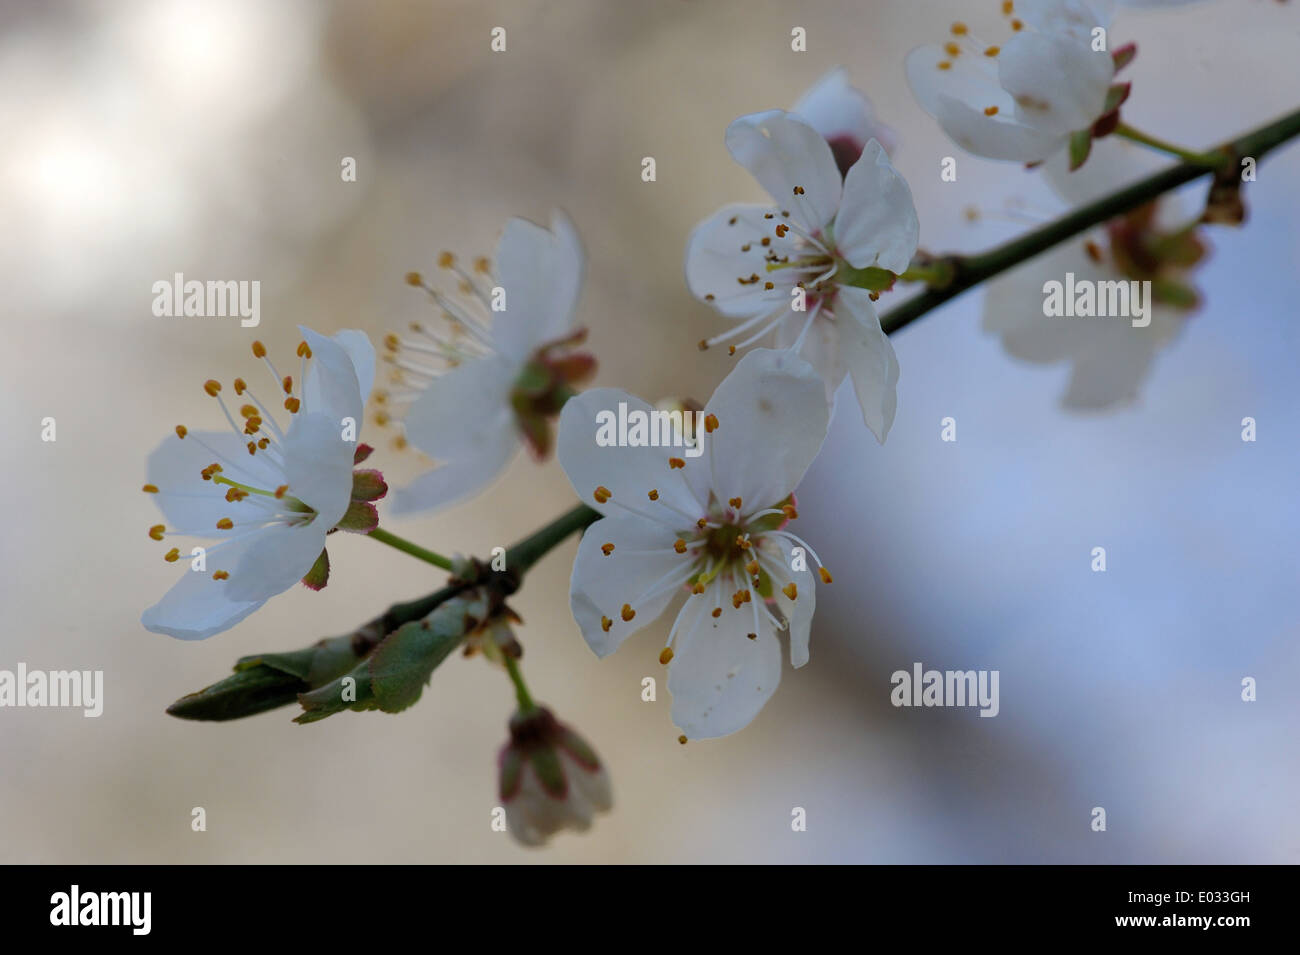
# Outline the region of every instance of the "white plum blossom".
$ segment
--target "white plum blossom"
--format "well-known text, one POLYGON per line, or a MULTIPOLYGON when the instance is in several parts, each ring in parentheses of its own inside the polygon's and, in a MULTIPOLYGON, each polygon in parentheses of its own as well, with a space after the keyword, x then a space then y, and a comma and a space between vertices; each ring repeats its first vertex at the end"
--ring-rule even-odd
POLYGON ((329 338, 302 327, 297 377, 279 374, 261 342, 254 342, 253 353, 266 363, 273 383, 264 403, 243 379, 235 378, 232 389, 242 402, 238 422, 223 398, 220 382, 207 380, 204 391, 217 400, 231 430, 199 433, 180 425, 148 458, 145 491, 153 497, 166 522, 150 528, 150 537, 161 542, 183 536, 213 541, 196 560, 188 546, 168 549, 165 559, 184 568, 179 580, 141 619, 146 629, 184 639, 202 639, 231 627, 299 580, 319 590, 327 580, 326 534, 337 527, 364 532, 374 528, 378 516, 371 503, 387 490, 378 472, 352 470, 369 449, 357 443, 363 407, 374 377, 374 351, 363 332, 348 330, 329 338), (281 403, 291 420, 285 429, 276 421, 274 403, 281 403))
POLYGON ((829 71, 797 101, 791 112, 811 125, 829 144, 841 174, 845 175, 861 155, 868 142, 875 139, 892 155, 896 140, 894 132, 876 118, 873 106, 865 94, 850 84, 846 70, 840 66, 829 71))
MULTIPOLYGON (((441 254, 440 265, 458 279, 458 297, 435 290, 414 272, 407 280, 425 289, 442 311, 444 324, 414 323, 406 336, 389 335, 385 340, 394 374, 394 387, 376 396, 401 419, 406 441, 438 462, 437 466, 394 494, 394 510, 400 513, 439 509, 483 490, 527 443, 539 458, 550 450, 550 422, 575 384, 590 375, 595 365, 590 356, 571 350, 586 334, 575 326, 575 310, 583 278, 584 256, 572 223, 557 211, 548 230, 522 218, 510 219, 496 249, 495 273, 487 259, 478 259, 471 270, 462 269, 450 252, 441 254)), ((379 422, 387 423, 389 411, 380 411, 379 422)))
POLYGON ((981 157, 1035 164, 1069 148, 1076 167, 1082 164, 1092 137, 1111 133, 1118 122, 1118 108, 1128 93, 1128 84, 1114 84, 1116 71, 1132 59, 1134 47, 1112 48, 1103 40, 1113 12, 1113 0, 1004 0, 1000 7, 1008 22, 1009 34, 1005 41, 978 39, 966 23, 952 23, 946 41, 917 48, 906 57, 906 76, 916 98, 958 146, 981 157))
POLYGON ((546 707, 536 706, 515 713, 509 722, 510 738, 498 755, 499 778, 498 794, 505 812, 507 830, 521 844, 532 847, 541 846, 553 835, 564 829, 584 831, 590 827, 595 814, 612 809, 612 794, 609 776, 593 748, 572 729, 557 720, 546 707))
MULTIPOLYGON (((626 446, 613 446, 598 437, 598 420, 625 402, 628 416, 652 414, 652 406, 618 389, 592 389, 570 400, 560 416, 558 457, 578 495, 604 515, 583 533, 569 586, 571 609, 589 646, 601 658, 613 652, 633 633, 659 617, 678 594, 684 596, 659 661, 667 664, 673 720, 687 738, 721 737, 747 726, 776 689, 782 672, 778 631, 786 631, 792 666, 805 665, 815 603, 814 550, 785 527, 797 515, 793 493, 826 437, 829 413, 821 378, 807 362, 790 352, 759 349, 744 355, 703 409, 702 452, 694 458, 670 447, 648 446, 629 427, 626 446)), ((830 583, 830 572, 818 566, 822 582, 830 583)))
MULTIPOLYGON (((1177 337, 1199 298, 1184 276, 1203 258, 1206 249, 1195 233, 1195 223, 1177 194, 1167 194, 1156 202, 1114 220, 1085 237, 1067 241, 988 283, 984 302, 983 329, 999 336, 1008 355, 1035 363, 1069 362, 1072 371, 1061 405, 1076 412, 1109 411, 1135 402, 1157 353, 1177 337), (1045 282, 1065 283, 1071 274, 1076 289, 1093 282, 1092 289, 1105 289, 1115 282, 1151 282, 1150 324, 1138 328, 1125 316, 1065 317, 1044 315, 1045 282)), ((1053 158, 1044 168, 1045 177, 1063 198, 1075 205, 1084 205, 1160 167, 1162 158, 1126 141, 1110 139, 1100 146, 1093 160, 1082 170, 1068 174, 1064 163, 1053 158)))
POLYGON ((895 419, 899 365, 874 307, 874 299, 908 268, 918 244, 919 225, 910 190, 879 142, 868 140, 859 159, 842 178, 830 146, 819 131, 796 115, 778 110, 740 117, 726 132, 726 147, 769 194, 776 205, 729 204, 698 225, 688 240, 685 261, 686 280, 691 293, 737 323, 730 330, 700 342, 701 349, 744 337, 729 347, 732 354, 759 341, 775 329, 778 345, 805 357, 822 376, 829 401, 847 375, 852 379, 866 425, 882 443, 895 419))

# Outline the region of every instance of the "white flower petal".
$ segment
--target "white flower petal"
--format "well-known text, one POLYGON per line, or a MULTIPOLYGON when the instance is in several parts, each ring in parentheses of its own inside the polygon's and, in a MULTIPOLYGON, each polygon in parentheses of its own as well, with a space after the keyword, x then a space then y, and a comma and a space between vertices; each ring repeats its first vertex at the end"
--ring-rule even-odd
POLYGON ((496 447, 500 430, 513 428, 514 414, 510 404, 510 394, 518 367, 498 357, 490 357, 466 362, 432 380, 407 411, 403 420, 404 434, 411 444, 436 460, 452 461, 458 458, 477 455, 489 446, 496 447))
POLYGON ((285 438, 283 449, 285 473, 291 494, 317 512, 317 519, 328 530, 340 520, 348 508, 351 496, 353 464, 357 443, 344 439, 344 428, 333 414, 312 413, 296 415, 285 438))
POLYGON ((612 789, 608 773, 603 766, 593 771, 580 764, 566 751, 561 749, 560 754, 567 780, 570 786, 570 798, 578 805, 582 805, 584 815, 589 818, 596 812, 609 811, 613 806, 612 789))
POLYGON ((938 117, 941 100, 945 98, 955 99, 979 110, 996 105, 1001 113, 1010 113, 1014 108, 1014 102, 998 83, 996 74, 989 63, 966 53, 953 58, 940 45, 928 44, 911 51, 905 59, 905 70, 908 83, 918 102, 932 116, 938 117), (947 69, 939 69, 939 63, 948 63, 947 69))
MULTIPOLYGON (((847 374, 847 368, 841 351, 838 324, 832 316, 823 312, 815 317, 798 354, 811 364, 821 377, 826 387, 826 399, 828 404, 834 401, 835 394, 847 374)), ((797 340, 808 320, 808 314, 790 311, 777 330, 777 348, 790 348, 797 340)))
POLYGON ((1092 50, 1090 37, 1068 35, 1058 37, 1021 31, 1008 41, 998 57, 999 82, 1015 100, 1017 118, 1026 125, 1063 136, 1089 128, 1103 113, 1108 89, 1116 72, 1110 52, 1092 50))
POLYGON ((500 352, 512 361, 523 362, 540 346, 565 337, 574 329, 574 314, 583 278, 584 258, 580 242, 570 221, 559 211, 553 213, 550 231, 522 218, 511 218, 497 247, 496 266, 498 280, 506 294, 506 309, 493 315, 492 336, 500 352))
POLYGON ((811 568, 813 563, 810 555, 802 555, 804 570, 798 571, 793 570, 794 560, 793 550, 797 545, 787 538, 773 536, 767 545, 778 550, 775 563, 780 564, 786 576, 778 578, 774 576, 774 599, 789 623, 787 631, 791 663, 794 668, 800 668, 808 662, 811 625, 816 605, 816 574, 811 568), (783 590, 789 582, 796 585, 796 598, 792 601, 783 590))
MULTIPOLYGON (((262 606, 267 598, 241 601, 232 599, 229 580, 217 581, 210 574, 217 567, 211 566, 205 571, 193 571, 188 561, 183 559, 179 565, 184 568, 180 578, 168 591, 159 602, 145 611, 141 619, 142 625, 151 632, 166 634, 182 640, 199 640, 229 629, 262 606)), ((228 560, 237 562, 249 546, 249 541, 240 541, 211 556, 214 562, 228 560)))
MULTIPOLYGON (((326 415, 342 427, 343 418, 351 418, 358 430, 361 424, 364 400, 353 354, 340 341, 323 336, 304 326, 298 328, 313 353, 308 363, 306 381, 302 383, 302 412, 326 415)), ((364 352, 354 336, 361 333, 353 333, 347 340, 350 347, 357 351, 358 357, 364 365, 364 352)), ((373 380, 373 352, 371 348, 369 378, 373 380)))
POLYGON ((623 514, 625 505, 676 524, 690 523, 683 515, 703 516, 707 501, 697 500, 686 479, 705 465, 708 456, 689 457, 681 447, 663 446, 662 433, 659 446, 600 446, 597 437, 610 432, 603 422, 613 419, 615 432, 621 404, 626 406, 628 417, 644 414, 649 421, 652 414, 664 415, 644 401, 619 389, 590 389, 568 400, 561 412, 557 440, 557 456, 580 500, 604 514, 623 514), (597 502, 592 495, 598 486, 608 489, 617 504, 597 502), (682 459, 685 469, 670 468, 669 458, 682 459), (658 491, 658 501, 652 503, 647 494, 652 490, 658 491))
POLYGON ((746 354, 715 391, 704 411, 717 417, 719 427, 705 438, 703 461, 713 478, 713 490, 723 502, 739 495, 745 502, 745 510, 776 504, 792 492, 816 456, 827 433, 829 410, 822 380, 810 364, 790 351, 755 349, 746 354))
POLYGON ((749 279, 756 274, 765 281, 769 276, 762 239, 772 235, 771 221, 763 219, 764 214, 772 212, 772 207, 749 204, 729 204, 697 225, 688 239, 685 257, 686 284, 693 295, 729 317, 745 317, 774 312, 790 303, 788 283, 778 283, 776 290, 765 290, 764 281, 740 283, 739 279, 749 279))
POLYGON ((972 154, 990 159, 1005 160, 1027 163, 1041 162, 1067 145, 1068 133, 1027 125, 1007 116, 1007 110, 1002 110, 995 116, 990 117, 981 110, 954 98, 941 95, 935 117, 944 131, 956 144, 972 154))
POLYGON ((822 137, 832 143, 840 139, 851 141, 859 152, 871 138, 877 139, 888 149, 892 149, 894 138, 890 130, 876 119, 869 99, 849 82, 847 71, 840 66, 829 71, 801 97, 791 112, 809 123, 822 137))
POLYGON ((225 500, 226 486, 203 480, 200 472, 214 461, 214 451, 219 452, 222 476, 265 490, 272 490, 286 482, 284 477, 265 454, 248 455, 244 438, 228 432, 190 432, 184 440, 171 434, 149 455, 146 472, 148 483, 159 488, 160 493, 153 496, 169 528, 189 534, 216 536, 215 525, 220 519, 235 516, 232 505, 225 500))
POLYGON ((581 539, 570 581, 570 607, 585 640, 597 656, 604 657, 615 651, 628 636, 654 621, 674 597, 682 593, 682 586, 662 587, 648 599, 637 599, 654 588, 656 582, 675 579, 677 570, 687 574, 691 558, 672 551, 675 535, 668 528, 632 515, 619 515, 601 519, 589 527, 581 539), (626 622, 620 613, 625 603, 636 613, 632 620, 626 622), (613 551, 607 555, 600 549, 607 543, 615 544, 613 551), (602 625, 602 616, 613 622, 607 632, 602 625), (645 554, 640 551, 663 551, 657 554, 645 554))
POLYGON ((376 364, 374 347, 366 333, 360 330, 343 329, 331 337, 345 350, 352 362, 359 384, 362 403, 368 400, 375 376, 376 364))
POLYGON ((781 670, 781 650, 769 620, 760 614, 757 632, 751 606, 732 607, 728 599, 719 618, 710 616, 716 602, 707 594, 690 598, 683 609, 678 631, 677 652, 668 668, 668 687, 672 697, 672 720, 689 739, 722 737, 746 727, 757 714, 779 685, 781 670), (748 633, 756 633, 756 639, 749 639, 748 633))
MULTIPOLYGON (((1108 26, 1114 14, 1114 0, 1016 0, 1015 9, 1016 16, 1034 29, 1049 33, 1067 33, 1087 37, 1090 41, 1092 28, 1099 26, 1108 26)), ((1165 3, 1171 0, 1121 0, 1128 6, 1140 5, 1144 2, 1165 3)), ((1179 3, 1184 0, 1172 0, 1179 3)))
POLYGON ((788 209, 807 232, 816 233, 830 223, 839 205, 841 190, 841 177, 829 145, 810 124, 784 111, 775 110, 740 117, 729 126, 726 133, 726 145, 736 161, 745 167, 783 209, 788 209), (796 186, 804 190, 803 195, 794 195, 796 186))
POLYGON ((854 268, 879 267, 899 274, 907 269, 916 250, 919 239, 919 223, 911 192, 906 182, 893 166, 882 145, 874 139, 866 144, 861 157, 846 175, 840 208, 835 220, 835 239, 837 250, 854 268))
POLYGON ((325 546, 326 532, 330 527, 318 518, 307 524, 290 527, 280 526, 271 527, 254 537, 234 564, 224 551, 211 556, 208 569, 227 569, 231 577, 222 583, 229 588, 230 601, 263 601, 291 587, 309 572, 325 546))
POLYGON ((884 443, 894 420, 897 404, 897 387, 899 368, 892 344, 881 328, 877 314, 866 290, 853 287, 842 287, 837 292, 836 321, 839 331, 840 347, 862 410, 864 421, 880 443, 884 443))
POLYGON ((407 486, 395 491, 391 510, 396 514, 407 514, 418 511, 435 511, 462 501, 487 488, 503 471, 521 448, 522 439, 510 418, 498 420, 477 435, 473 446, 459 452, 453 457, 417 478, 407 486))

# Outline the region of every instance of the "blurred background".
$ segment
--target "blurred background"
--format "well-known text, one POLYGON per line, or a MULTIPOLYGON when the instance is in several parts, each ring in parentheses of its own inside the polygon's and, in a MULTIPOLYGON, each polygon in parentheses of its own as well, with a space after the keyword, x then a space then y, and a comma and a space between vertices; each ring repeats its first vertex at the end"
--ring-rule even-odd
MULTIPOLYGON (((679 746, 657 658, 669 617, 602 662, 584 644, 566 608, 572 540, 543 561, 517 599, 531 687, 600 750, 614 778, 616 808, 589 832, 526 851, 489 827, 511 687, 480 659, 447 661, 417 706, 400 716, 349 713, 303 728, 288 708, 229 724, 190 724, 163 714, 172 699, 221 678, 240 655, 302 647, 438 585, 422 564, 355 536, 335 543, 328 590, 293 589, 229 632, 192 644, 143 631, 138 617, 175 579, 145 532, 157 513, 140 488, 146 455, 176 423, 218 427, 202 380, 251 374, 254 336, 280 354, 297 344, 296 324, 381 333, 429 315, 403 273, 432 267, 439 250, 490 254, 506 218, 568 211, 590 256, 580 314, 601 364, 597 381, 648 397, 707 396, 731 365, 722 349, 700 354, 693 343, 725 325, 684 290, 681 255, 691 226, 724 202, 761 196, 723 147, 724 127, 742 113, 790 105, 829 68, 842 64, 900 139, 894 160, 912 184, 927 249, 977 250, 1027 228, 965 210, 1061 208, 1033 173, 958 153, 908 93, 901 60, 977 4, 934 0, 762 2, 123 0, 114 3, 8 0, 0 11, 0 189, 6 415, 0 423, 8 505, 0 541, 1 668, 103 669, 106 705, 99 720, 63 709, 0 709, 0 862, 1300 862, 1298 513, 1297 279, 1300 144, 1262 162, 1246 229, 1211 231, 1212 259, 1195 275, 1208 303, 1159 357, 1137 405, 1108 416, 1073 417, 1058 408, 1068 369, 1017 363, 979 329, 982 294, 974 291, 895 336, 902 372, 897 420, 886 447, 877 446, 845 392, 827 446, 800 490, 801 529, 837 574, 819 593, 810 665, 784 674, 781 688, 749 729, 726 739, 679 746), (890 673, 919 661, 934 669, 999 669, 1002 713, 890 707, 890 673), (153 317, 151 283, 179 272, 193 279, 260 279, 262 327, 243 330, 236 319, 153 317), (641 677, 660 677, 659 702, 641 702, 641 677), (938 181, 944 155, 959 156, 958 182, 938 181), (1092 547, 1107 547, 1108 572, 1090 572, 1092 547), (641 157, 656 157, 658 182, 641 182, 641 157), (1240 441, 1242 417, 1258 420, 1259 441, 1240 441), (1106 807, 1108 831, 1091 832, 1091 807, 1106 807), (807 29, 808 52, 790 51, 792 27, 807 29), (945 416, 957 418, 958 442, 939 441, 945 416), (57 418, 57 442, 39 440, 43 417, 57 418), (1240 701, 1245 676, 1258 680, 1258 702, 1240 701), (807 810, 807 832, 791 832, 791 808, 807 810), (507 51, 490 51, 495 26, 507 29, 507 51), (356 159, 357 182, 341 180, 342 158, 356 159), (190 831, 196 806, 206 809, 207 832, 190 831)), ((1139 44, 1126 120, 1193 148, 1212 144, 1295 108, 1300 12, 1268 0, 1218 0, 1175 10, 1123 13, 1111 36, 1139 44)), ((573 501, 561 470, 520 457, 492 491, 446 514, 389 525, 441 551, 485 554, 544 523, 573 501)), ((415 474, 421 462, 367 425, 390 484, 415 474)))

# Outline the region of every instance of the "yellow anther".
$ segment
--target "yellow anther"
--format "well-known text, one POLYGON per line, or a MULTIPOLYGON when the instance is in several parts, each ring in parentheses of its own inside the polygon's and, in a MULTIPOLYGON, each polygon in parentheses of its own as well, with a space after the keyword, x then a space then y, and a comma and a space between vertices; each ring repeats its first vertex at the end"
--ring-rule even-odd
POLYGON ((179 551, 177 548, 173 548, 164 555, 164 560, 168 562, 176 562, 179 558, 179 551))
POLYGON ((393 448, 398 451, 402 451, 406 449, 408 445, 407 439, 403 435, 399 435, 394 438, 392 445, 393 448))
POLYGON ((793 187, 793 193, 796 195, 802 195, 806 193, 803 187, 797 185, 793 187))
POLYGON ((730 344, 728 352, 729 356, 734 356, 736 352, 736 346, 730 344))
POLYGON ((611 542, 606 542, 601 547, 601 551, 605 556, 609 556, 615 549, 615 545, 611 542))
POLYGON ((1013 0, 1003 0, 1001 7, 1003 15, 1011 15, 1014 11, 1014 4, 1013 0))
POLYGON ((312 355, 310 348, 305 340, 300 342, 296 349, 296 353, 298 356, 310 359, 312 355))
POLYGON ((205 382, 203 386, 206 393, 210 396, 216 396, 221 390, 221 385, 218 381, 210 379, 205 382))
POLYGON ((188 433, 187 428, 183 425, 178 425, 175 427, 175 431, 179 439, 184 439, 188 433))
POLYGON ((758 576, 760 567, 756 560, 746 564, 746 572, 752 577, 758 576))
POLYGON ((601 616, 601 627, 604 632, 608 632, 612 625, 612 620, 606 616, 601 616))
POLYGON ((395 334, 389 333, 384 336, 384 346, 390 351, 395 352, 399 350, 400 346, 400 338, 395 334))
POLYGON ((742 497, 732 497, 728 503, 733 509, 740 510, 743 503, 742 497))
POLYGON ((213 573, 212 578, 217 581, 221 581, 229 579, 229 572, 222 570, 218 570, 213 573))
POLYGON ((792 581, 782 588, 782 592, 792 601, 796 600, 798 595, 796 583, 792 581))
POLYGON ((962 22, 954 22, 951 26, 951 33, 955 36, 963 36, 969 33, 967 25, 962 22))
POLYGON ((823 583, 828 584, 832 583, 833 579, 831 573, 824 567, 820 567, 819 572, 820 576, 823 583))
POLYGON ((233 383, 233 387, 235 391, 236 395, 242 395, 247 389, 247 383, 241 378, 236 378, 233 383))
POLYGON ((705 339, 701 339, 697 344, 698 349, 701 351, 706 351, 709 347, 709 342, 705 339))
POLYGON ((423 283, 422 275, 417 271, 412 271, 405 274, 405 281, 408 285, 420 287, 423 283))
POLYGON ((685 467, 685 462, 683 459, 675 457, 670 457, 668 461, 670 469, 681 469, 685 467))
POLYGON ((266 357, 267 351, 263 343, 256 339, 252 344, 252 351, 255 357, 260 358, 266 357))
POLYGON ((678 742, 683 745, 687 744, 688 738, 683 734, 678 736, 678 742))
POLYGON ((160 524, 150 527, 149 533, 150 538, 156 541, 160 541, 164 539, 165 525, 160 524))
POLYGON ((293 379, 291 375, 285 375, 282 381, 282 386, 286 395, 293 394, 293 379))
POLYGON ((251 404, 245 404, 239 409, 242 417, 246 418, 256 417, 260 415, 259 409, 255 406, 251 404))
POLYGON ((787 504, 782 507, 782 512, 788 519, 793 520, 798 518, 798 513, 795 507, 787 504))
POLYGON ((711 413, 705 416, 704 423, 706 432, 710 434, 717 429, 719 425, 718 418, 713 414, 711 413))
POLYGON ((692 587, 692 594, 700 595, 706 592, 706 585, 702 582, 697 580, 692 587))
POLYGON ((233 528, 233 521, 229 518, 221 518, 216 524, 216 529, 229 530, 233 528))
POLYGON ((772 290, 775 286, 773 282, 769 281, 764 284, 765 290, 772 290))
POLYGON ((949 41, 944 44, 944 51, 950 56, 955 58, 959 56, 961 52, 961 48, 956 42, 949 41))
POLYGON ((752 545, 746 536, 741 535, 736 538, 736 546, 743 551, 751 549, 752 545))
POLYGON ((240 501, 248 496, 248 492, 243 491, 238 488, 230 487, 226 493, 225 498, 228 503, 235 503, 240 501))
POLYGON ((720 607, 716 607, 711 611, 711 615, 715 618, 720 617, 722 611, 720 607))
POLYGON ((250 456, 255 455, 257 448, 256 442, 249 441, 246 446, 250 456))
POLYGON ((666 665, 673 659, 674 653, 670 647, 665 647, 661 652, 659 656, 659 662, 664 665, 666 665))
POLYGON ((996 45, 987 47, 984 51, 984 55, 987 57, 996 57, 1000 52, 1000 47, 996 45))
POLYGON ((391 420, 389 414, 383 411, 379 411, 375 413, 374 418, 376 425, 383 427, 387 426, 391 420))
POLYGON ((677 554, 685 554, 687 551, 687 545, 685 539, 678 538, 674 543, 674 549, 677 554))
POLYGON ((263 450, 269 446, 270 441, 268 437, 264 437, 259 439, 257 443, 258 448, 263 450))
POLYGON ((950 70, 952 66, 951 62, 947 61, 942 61, 937 64, 937 69, 945 71, 950 70))
POLYGON ((648 492, 648 496, 649 500, 653 501, 657 501, 659 497, 659 493, 657 489, 653 489, 648 492))
POLYGON ((490 271, 490 262, 488 258, 483 256, 475 258, 474 265, 474 270, 481 274, 488 274, 490 271))
POLYGON ((696 523, 697 528, 702 530, 706 528, 708 524, 707 518, 700 518, 696 523))
POLYGON ((278 486, 273 495, 277 499, 283 499, 289 488, 289 484, 278 486))
POLYGON ((626 622, 631 621, 635 616, 635 610, 630 605, 625 603, 621 610, 621 617, 626 622))
POLYGON ((756 640, 758 634, 754 633, 747 633, 747 635, 748 639, 752 640, 756 640))
POLYGON ((288 397, 284 403, 284 407, 292 414, 296 414, 300 408, 300 400, 295 397, 288 397))
POLYGON ((596 502, 602 504, 607 502, 612 495, 608 488, 599 485, 592 494, 596 502))
POLYGON ((439 254, 438 263, 439 267, 446 269, 454 266, 455 262, 455 257, 450 251, 445 251, 439 254))
POLYGON ((146 493, 158 493, 158 487, 152 484, 146 484, 142 486, 142 491, 146 493))
POLYGON ((999 107, 995 105, 984 108, 986 109, 983 111, 986 116, 992 116, 996 115, 999 111, 999 107))
POLYGON ((1024 25, 1022 21, 1018 19, 1013 19, 1010 24, 1011 28, 1014 32, 1019 32, 1023 29, 1024 25))

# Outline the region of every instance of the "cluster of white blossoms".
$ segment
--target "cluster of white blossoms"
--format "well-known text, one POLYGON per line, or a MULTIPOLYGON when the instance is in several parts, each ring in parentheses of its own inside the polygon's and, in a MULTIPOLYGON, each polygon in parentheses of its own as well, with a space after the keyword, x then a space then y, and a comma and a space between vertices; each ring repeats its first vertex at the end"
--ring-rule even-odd
MULTIPOLYGON (((771 197, 768 203, 726 205, 696 226, 685 249, 685 284, 732 325, 699 343, 742 355, 700 412, 690 452, 600 440, 600 421, 622 410, 661 421, 664 413, 615 388, 575 391, 595 370, 575 318, 585 261, 573 224, 556 212, 548 229, 522 219, 508 221, 494 257, 464 268, 447 252, 438 261, 455 288, 447 292, 410 273, 441 314, 383 342, 392 381, 374 396, 379 424, 399 424, 402 438, 434 459, 435 466, 393 496, 395 512, 430 511, 461 501, 487 487, 525 445, 540 459, 553 448, 578 497, 601 514, 582 537, 570 580, 570 607, 584 641, 602 658, 677 605, 661 653, 681 741, 724 736, 749 725, 781 682, 783 639, 794 668, 807 664, 817 584, 833 580, 811 546, 789 528, 799 515, 795 492, 824 442, 837 389, 850 378, 866 426, 883 445, 896 416, 899 364, 874 305, 896 282, 926 280, 928 256, 917 258, 920 229, 911 191, 889 157, 894 138, 840 69, 830 72, 788 112, 778 109, 741 116, 726 129, 725 147, 771 197)), ((185 566, 180 580, 142 618, 148 630, 198 640, 231 627, 298 580, 317 590, 328 582, 327 535, 338 529, 381 536, 375 504, 389 489, 378 471, 357 468, 372 450, 357 438, 375 372, 375 353, 364 333, 347 330, 329 338, 302 328, 297 375, 282 374, 260 342, 252 350, 269 370, 273 401, 264 401, 242 378, 232 381, 233 403, 216 379, 203 384, 229 425, 228 432, 197 432, 180 425, 149 458, 147 485, 166 521, 149 529, 151 538, 196 537, 213 543, 190 551, 171 545, 164 559, 185 566)), ((947 39, 909 54, 905 70, 918 99, 954 141, 980 156, 1039 164, 1067 196, 1083 202, 1107 169, 1076 173, 1096 138, 1121 129, 1117 112, 1129 86, 1112 82, 1134 48, 1109 49, 1104 39, 1113 0, 1008 0, 999 6, 1007 39, 983 41, 964 23, 952 24, 947 39)), ((1038 361, 1071 360, 1075 369, 1066 405, 1096 408, 1131 399, 1157 347, 1173 336, 1196 295, 1182 279, 1205 251, 1189 225, 1163 228, 1154 206, 1137 211, 991 284, 984 322, 1012 354, 1038 361), (1124 326, 1046 320, 1038 288, 1045 265, 1048 272, 1150 280, 1166 313, 1139 337, 1124 326)), ((510 671, 521 703, 500 759, 500 794, 512 833, 525 844, 540 844, 560 828, 584 828, 611 803, 608 778, 592 747, 530 699, 513 662, 519 651, 503 608, 492 627, 461 639, 510 671)))

